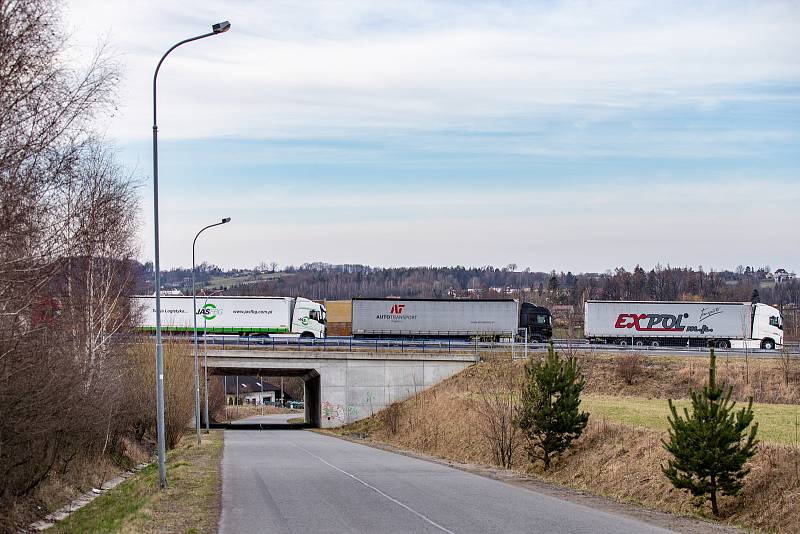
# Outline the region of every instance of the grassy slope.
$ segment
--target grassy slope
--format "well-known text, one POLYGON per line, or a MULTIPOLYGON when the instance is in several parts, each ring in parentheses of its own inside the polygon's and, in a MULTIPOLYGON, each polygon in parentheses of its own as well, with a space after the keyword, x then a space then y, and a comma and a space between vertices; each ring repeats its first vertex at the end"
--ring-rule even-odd
MULTIPOLYGON (((673 488, 659 468, 667 462, 667 454, 661 445, 666 421, 659 422, 661 414, 666 415, 666 399, 647 399, 655 390, 688 394, 687 373, 681 373, 680 361, 661 366, 661 361, 652 364, 663 371, 657 374, 650 367, 648 377, 628 386, 614 376, 609 361, 594 361, 587 390, 605 392, 587 394, 584 406, 593 415, 584 434, 570 451, 548 473, 529 465, 523 447, 518 448, 515 457, 515 469, 557 483, 662 510, 684 514, 696 513, 690 496, 673 488), (615 389, 629 395, 641 395, 633 398, 615 397, 609 393, 615 389)), ((454 461, 490 465, 493 461, 489 445, 482 432, 486 425, 474 408, 497 369, 498 362, 485 362, 471 368, 427 391, 399 405, 395 411, 396 430, 391 432, 386 411, 342 429, 340 433, 356 433, 403 448, 420 451, 454 461)), ((739 497, 722 499, 722 512, 726 522, 756 528, 800 533, 800 451, 795 447, 763 442, 753 463, 744 491, 739 497)), ((763 437, 784 443, 793 441, 794 406, 776 406, 765 405, 756 407, 765 429, 763 437), (778 414, 777 423, 773 422, 773 414, 778 414)), ((761 396, 777 394, 770 384, 769 391, 753 391, 761 396)))
POLYGON ((50 532, 84 532, 89 533, 124 532, 129 533, 152 532, 216 533, 220 509, 220 474, 219 467, 222 450, 222 431, 217 431, 205 436, 202 445, 198 447, 192 436, 185 438, 179 446, 168 454, 167 469, 168 489, 162 493, 158 488, 158 474, 157 465, 153 464, 110 491, 102 495, 86 506, 52 528, 50 532))

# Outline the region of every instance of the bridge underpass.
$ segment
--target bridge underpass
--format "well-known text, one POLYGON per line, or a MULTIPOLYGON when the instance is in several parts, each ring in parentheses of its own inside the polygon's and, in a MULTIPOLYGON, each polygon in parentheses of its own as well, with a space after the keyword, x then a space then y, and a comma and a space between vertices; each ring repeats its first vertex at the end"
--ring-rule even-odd
POLYGON ((253 349, 207 350, 208 374, 250 376, 261 375, 301 377, 304 382, 306 423, 311 426, 324 428, 337 427, 368 417, 395 402, 401 401, 421 392, 477 362, 477 356, 473 354, 384 352, 292 351, 273 351, 253 349))

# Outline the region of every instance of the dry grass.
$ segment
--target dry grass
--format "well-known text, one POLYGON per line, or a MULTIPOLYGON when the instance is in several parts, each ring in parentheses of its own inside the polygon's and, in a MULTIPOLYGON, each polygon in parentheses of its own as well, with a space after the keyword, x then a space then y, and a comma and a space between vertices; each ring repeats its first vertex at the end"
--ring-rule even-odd
MULTIPOLYGON (((667 434, 655 422, 660 416, 644 409, 660 410, 664 400, 614 398, 609 395, 588 395, 585 402, 590 412, 595 411, 585 432, 572 449, 547 472, 536 470, 535 474, 543 479, 657 509, 684 514, 697 513, 688 494, 674 489, 659 468, 666 463, 667 455, 660 442, 667 434), (629 424, 612 421, 609 414, 602 417, 604 405, 609 413, 615 402, 623 407, 628 403, 629 424), (637 415, 637 403, 643 410, 637 415)), ((358 434, 397 446, 460 462, 494 465, 491 447, 481 432, 482 418, 471 408, 476 397, 495 371, 495 363, 487 362, 474 366, 409 400, 395 405, 393 418, 394 433, 388 430, 383 413, 338 430, 344 434, 358 434)), ((723 498, 720 505, 724 521, 753 528, 789 532, 800 532, 800 451, 796 445, 789 446, 766 442, 761 444, 743 493, 735 498, 723 498)), ((651 366, 649 381, 637 380, 627 391, 647 391, 672 392, 689 390, 681 377, 670 383, 665 374, 687 366, 687 362, 677 361, 663 362, 651 366), (659 370, 662 384, 656 387, 658 379, 654 367, 659 370)), ((766 428, 763 436, 780 442, 797 444, 790 431, 794 407, 774 407, 764 405, 756 408, 763 418, 769 409, 789 411, 781 416, 790 418, 777 425, 789 434, 778 431, 773 437, 766 428)), ((609 375, 616 375, 613 361, 594 361, 590 381, 597 383, 593 390, 614 389, 614 384, 600 384, 609 375)), ((514 469, 528 472, 530 468, 523 451, 518 449, 513 462, 514 469)), ((698 362, 695 366, 699 384, 700 367, 698 362)), ((765 428, 776 423, 764 420, 765 428)), ((613 378, 619 387, 624 380, 613 378)))
MULTIPOLYGON (((577 356, 587 377, 586 393, 592 393, 622 396, 635 396, 649 398, 686 398, 690 389, 700 389, 708 378, 708 358, 700 356, 678 356, 674 357, 652 356, 642 355, 634 380, 630 384, 619 372, 619 355, 579 354, 577 356)), ((785 365, 778 359, 748 359, 717 356, 717 381, 734 386, 734 400, 744 401, 752 395, 754 402, 780 404, 800 404, 800 358, 795 356, 789 364, 785 365)))
POLYGON ((202 445, 197 446, 192 436, 183 439, 177 448, 168 454, 167 470, 168 486, 166 491, 159 491, 157 465, 153 464, 56 525, 50 532, 110 532, 133 533, 177 532, 216 533, 220 510, 220 462, 222 451, 222 432, 216 431, 205 436, 202 445))

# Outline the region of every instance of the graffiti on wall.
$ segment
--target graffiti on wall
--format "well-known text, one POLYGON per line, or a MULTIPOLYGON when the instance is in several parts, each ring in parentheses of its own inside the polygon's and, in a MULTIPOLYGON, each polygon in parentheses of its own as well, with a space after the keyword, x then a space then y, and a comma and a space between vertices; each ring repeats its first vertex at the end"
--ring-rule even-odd
POLYGON ((359 404, 335 404, 325 400, 321 405, 322 419, 329 421, 350 422, 358 418, 360 411, 360 407, 369 407, 370 412, 374 415, 374 411, 373 407, 380 407, 377 403, 377 399, 373 392, 366 392, 363 403, 359 404))
POLYGON ((322 417, 328 421, 344 421, 344 412, 341 405, 335 404, 330 403, 329 401, 324 401, 321 406, 322 417))

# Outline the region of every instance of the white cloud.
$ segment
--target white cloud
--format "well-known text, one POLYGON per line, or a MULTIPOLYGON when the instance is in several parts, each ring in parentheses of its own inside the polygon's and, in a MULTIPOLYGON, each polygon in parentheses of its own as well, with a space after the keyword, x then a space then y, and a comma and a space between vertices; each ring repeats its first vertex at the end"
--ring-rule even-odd
MULTIPOLYGON (((67 11, 79 52, 87 53, 106 34, 126 69, 118 113, 101 124, 119 143, 147 147, 137 160, 148 173, 152 72, 161 54, 176 41, 208 30, 210 22, 230 19, 231 32, 184 46, 168 58, 159 79, 159 122, 163 139, 241 138, 286 141, 320 139, 346 143, 269 143, 213 156, 231 162, 231 183, 238 181, 236 163, 254 168, 280 163, 389 165, 408 154, 447 167, 443 152, 467 162, 489 152, 546 159, 567 166, 582 157, 627 156, 658 158, 747 158, 773 147, 787 151, 798 144, 798 130, 764 116, 731 124, 732 113, 704 124, 701 116, 742 103, 797 107, 800 78, 800 10, 796 2, 520 2, 268 1, 144 1, 69 0, 67 11)), ((742 263, 800 266, 795 249, 800 186, 786 179, 798 168, 785 160, 757 176, 750 171, 762 160, 754 159, 734 177, 725 174, 734 164, 686 169, 690 176, 710 175, 692 184, 673 169, 625 167, 570 182, 581 185, 517 188, 489 168, 500 159, 482 161, 487 190, 459 192, 457 170, 444 187, 413 191, 382 186, 356 193, 322 185, 313 197, 290 188, 266 191, 250 183, 245 190, 215 192, 211 200, 189 191, 180 203, 162 196, 162 265, 188 265, 192 235, 212 217, 233 215, 233 223, 202 237, 198 257, 230 268, 273 259, 283 264, 316 260, 383 265, 517 263, 539 269, 595 270, 639 261, 726 267, 742 263)), ((142 256, 150 257, 152 228, 145 226, 142 256)), ((532 172, 541 183, 560 179, 532 172)))
POLYGON ((574 116, 579 121, 602 120, 638 110, 686 105, 708 108, 730 100, 758 98, 763 85, 800 82, 798 11, 796 3, 745 2, 673 3, 632 2, 614 3, 561 2, 557 4, 428 2, 304 2, 301 10, 295 2, 193 2, 191 17, 178 1, 108 2, 97 0, 72 0, 69 18, 79 40, 90 46, 99 34, 108 33, 126 65, 127 76, 119 118, 109 125, 110 133, 123 139, 148 136, 151 74, 159 55, 177 39, 206 31, 208 23, 228 17, 234 26, 228 34, 188 45, 171 55, 160 76, 161 121, 164 137, 249 136, 335 136, 357 129, 484 128, 501 118, 574 116))

